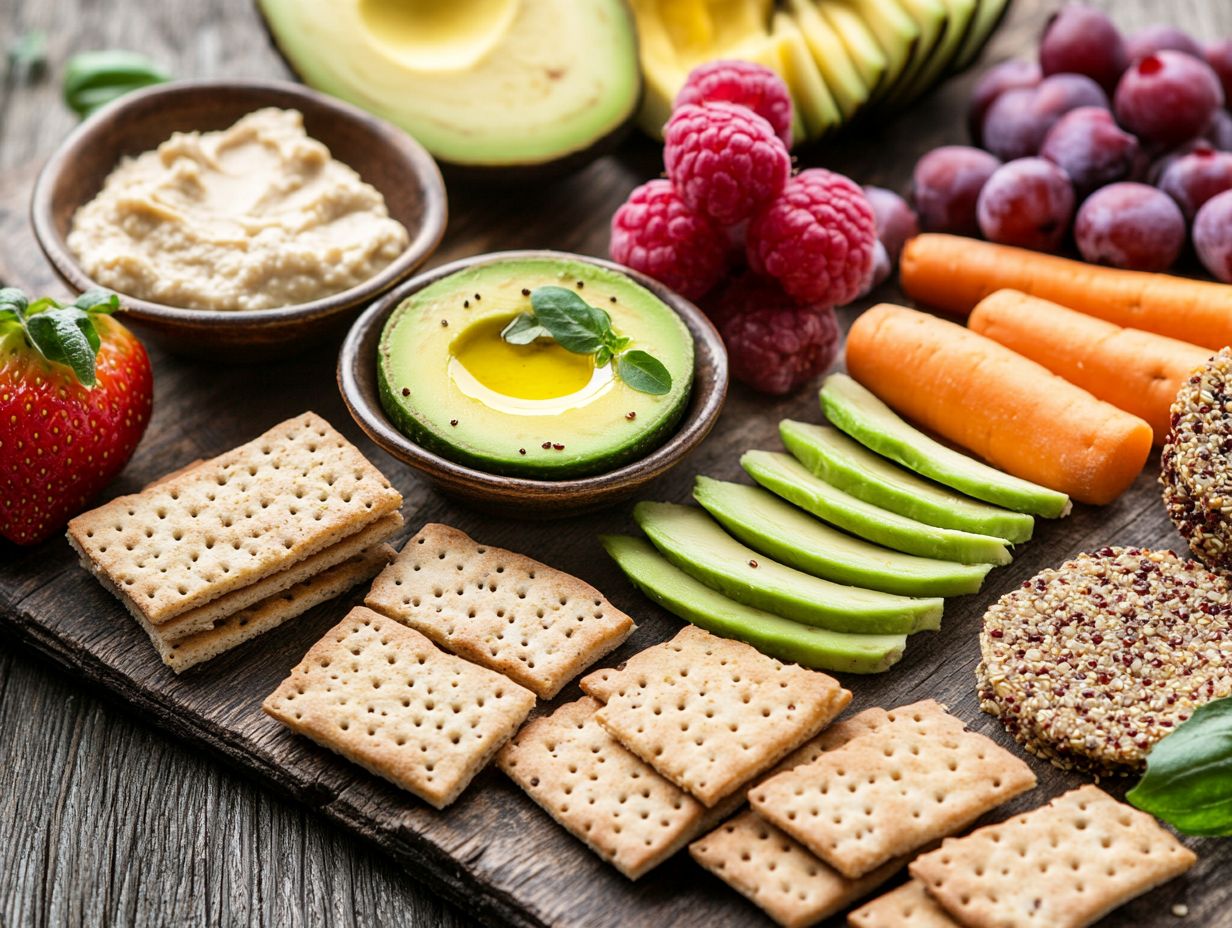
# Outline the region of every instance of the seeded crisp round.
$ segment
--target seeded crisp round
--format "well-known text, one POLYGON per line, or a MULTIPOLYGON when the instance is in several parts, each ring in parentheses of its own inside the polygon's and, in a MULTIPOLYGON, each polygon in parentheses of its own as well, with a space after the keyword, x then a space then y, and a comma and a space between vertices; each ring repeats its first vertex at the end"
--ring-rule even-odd
POLYGON ((1232 693, 1232 590, 1227 579, 1163 549, 1105 548, 1044 571, 995 602, 986 613, 980 638, 982 659, 976 673, 982 710, 1002 720, 1008 732, 1032 753, 1062 768, 1101 773, 1128 773, 1142 769, 1148 749, 1190 716, 1197 706, 1232 693))
POLYGON ((1170 517, 1197 557, 1213 568, 1225 570, 1232 568, 1232 472, 1228 460, 1232 447, 1232 419, 1229 415, 1228 381, 1232 371, 1232 349, 1224 348, 1198 369, 1180 389, 1171 408, 1171 426, 1161 454, 1161 481, 1164 502, 1170 517))

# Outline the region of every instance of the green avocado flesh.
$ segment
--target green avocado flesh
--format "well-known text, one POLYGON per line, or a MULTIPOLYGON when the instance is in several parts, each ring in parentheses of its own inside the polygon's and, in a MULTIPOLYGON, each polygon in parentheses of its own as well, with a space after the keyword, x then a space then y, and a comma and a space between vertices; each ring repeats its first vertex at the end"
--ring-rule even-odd
POLYGON ((647 454, 670 434, 685 411, 691 390, 694 365, 693 339, 679 316, 656 296, 621 273, 581 261, 548 257, 495 259, 442 278, 409 297, 391 315, 382 333, 376 361, 382 406, 395 425, 413 441, 448 458, 493 473, 549 480, 604 472, 647 454), (643 349, 664 363, 673 381, 668 393, 657 396, 633 390, 614 374, 614 364, 596 368, 590 355, 571 354, 552 341, 510 346, 499 337, 503 327, 520 313, 532 311, 529 293, 547 284, 575 289, 586 301, 609 312, 615 333, 631 338, 630 349, 643 349))
POLYGON ((933 597, 969 594, 978 591, 992 564, 968 564, 918 557, 887 549, 842 533, 760 487, 721 481, 702 476, 697 478, 693 497, 731 534, 757 551, 784 564, 837 583, 908 596, 933 597))
POLYGON ((1011 542, 1023 542, 1031 537, 1034 521, 1032 516, 983 503, 921 478, 875 454, 834 428, 784 420, 780 425, 780 434, 787 450, 810 471, 827 482, 864 501, 928 524, 1006 539, 1011 542))
POLYGON ((937 482, 977 499, 1017 511, 1052 518, 1068 515, 1070 503, 1066 495, 1005 473, 943 445, 908 424, 872 393, 846 374, 836 374, 826 378, 820 394, 821 407, 829 421, 869 449, 937 482))
POLYGON ((944 602, 939 599, 913 599, 892 594, 836 584, 767 559, 732 538, 701 509, 666 503, 641 502, 634 507, 634 518, 656 548, 677 567, 704 584, 737 601, 798 622, 847 633, 904 634, 939 628, 944 602))
POLYGON ((949 560, 967 564, 1007 564, 1012 559, 1004 539, 929 525, 892 512, 859 499, 820 479, 789 455, 762 451, 748 451, 741 457, 741 464, 754 480, 777 495, 838 527, 875 543, 917 556, 949 560))
POLYGON ((638 106, 641 86, 635 27, 622 0, 258 0, 272 35, 291 66, 310 86, 359 106, 404 129, 441 160, 459 165, 489 167, 544 164, 584 150, 631 122, 638 106))
POLYGON ((704 585, 673 565, 644 540, 625 536, 603 536, 601 540, 608 553, 629 578, 644 594, 670 612, 687 621, 720 636, 742 640, 770 656, 820 670, 856 673, 876 673, 886 670, 900 660, 906 645, 906 635, 866 635, 841 633, 798 623, 734 601, 704 585))

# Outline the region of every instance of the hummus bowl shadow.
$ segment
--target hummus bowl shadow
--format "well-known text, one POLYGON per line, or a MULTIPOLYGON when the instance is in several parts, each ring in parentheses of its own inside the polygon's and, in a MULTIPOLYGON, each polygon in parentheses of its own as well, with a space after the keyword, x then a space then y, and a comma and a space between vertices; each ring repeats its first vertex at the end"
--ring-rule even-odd
POLYGON ((124 321, 145 338, 174 353, 203 357, 222 363, 272 359, 342 334, 363 306, 410 275, 434 252, 444 232, 447 214, 446 192, 439 170, 430 155, 409 135, 368 113, 301 86, 285 82, 199 80, 158 85, 126 95, 88 118, 64 140, 42 169, 34 186, 29 212, 38 244, 60 278, 77 293, 97 287, 67 246, 66 239, 76 210, 97 196, 104 181, 122 159, 154 149, 176 132, 223 130, 254 110, 269 107, 300 110, 308 135, 327 146, 332 156, 350 167, 383 195, 390 215, 407 227, 409 245, 385 268, 361 284, 329 296, 285 307, 249 310, 206 310, 175 307, 120 294, 124 321))
POLYGON ((598 510, 630 498, 650 482, 674 468, 707 437, 722 411, 728 388, 727 354, 719 335, 703 312, 683 297, 649 277, 601 259, 552 251, 511 251, 471 257, 424 272, 379 299, 354 323, 341 348, 337 372, 338 386, 350 414, 367 435, 387 453, 416 470, 443 494, 495 515, 537 519, 558 518, 598 510), (694 340, 694 377, 692 391, 681 419, 668 438, 639 459, 599 474, 579 478, 541 479, 500 475, 462 464, 424 448, 397 429, 382 407, 378 379, 378 349, 386 322, 404 300, 431 284, 456 272, 488 262, 535 258, 566 259, 589 263, 622 273, 650 291, 680 317, 694 340))

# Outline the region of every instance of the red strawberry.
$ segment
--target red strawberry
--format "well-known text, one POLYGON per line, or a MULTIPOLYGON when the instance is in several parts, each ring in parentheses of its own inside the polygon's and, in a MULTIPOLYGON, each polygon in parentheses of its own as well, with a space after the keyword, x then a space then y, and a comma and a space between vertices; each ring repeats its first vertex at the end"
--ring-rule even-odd
POLYGON ((19 544, 39 543, 61 528, 125 467, 149 422, 152 404, 152 376, 148 358, 141 343, 109 314, 119 307, 116 295, 92 290, 67 307, 46 297, 31 304, 19 289, 0 289, 0 535, 19 544))

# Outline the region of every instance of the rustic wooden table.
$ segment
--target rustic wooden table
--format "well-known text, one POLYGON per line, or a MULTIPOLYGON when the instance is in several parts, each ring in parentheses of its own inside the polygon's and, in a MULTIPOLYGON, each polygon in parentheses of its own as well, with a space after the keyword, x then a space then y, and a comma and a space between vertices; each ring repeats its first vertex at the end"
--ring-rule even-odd
MULTIPOLYGON (((392 924, 450 927, 473 921, 419 886, 381 852, 150 728, 143 720, 8 637, 0 637, 0 926, 79 924, 392 924)), ((144 50, 182 76, 286 76, 248 0, 150 4, 134 0, 4 0, 0 21, 0 46, 28 29, 49 34, 52 75, 33 86, 0 85, 0 242, 19 241, 27 185, 36 167, 74 123, 60 103, 55 73, 70 53, 87 48, 122 47, 144 50)), ((434 263, 493 248, 549 246, 602 254, 609 211, 629 187, 656 172, 657 150, 635 139, 624 150, 551 192, 479 193, 452 186, 450 232, 434 263)), ((916 156, 939 142, 962 140, 962 110, 973 75, 968 73, 904 114, 804 158, 849 171, 862 181, 903 189, 916 156)), ((1090 519, 1044 535, 991 591, 1011 586, 1030 564, 1051 563, 1072 549, 1113 540, 1173 543, 1159 513, 1134 504, 1106 510, 1106 531, 1090 533, 1090 519)), ((1167 18, 1203 37, 1232 33, 1232 5, 1225 0, 1102 0, 1125 28, 1167 18)), ((765 403, 736 390, 720 437, 697 455, 688 470, 713 468, 737 449, 761 442, 791 402, 765 403)), ((987 51, 985 62, 1028 51, 1053 0, 1017 0, 1012 15, 987 51)), ((159 416, 188 415, 201 447, 208 447, 238 406, 233 396, 212 392, 210 410, 159 410, 159 416)), ((933 647, 930 664, 905 671, 923 696, 948 688, 970 689, 969 680, 953 681, 933 647)), ((0 561, 20 564, 5 580, 20 587, 18 600, 37 593, 35 565, 0 546, 0 561)), ((1227 892, 1215 892, 1209 902, 1193 905, 1189 924, 1227 925, 1227 892)), ((321 352, 295 365, 295 373, 331 378, 329 352, 321 352)), ((442 511, 430 491, 416 484, 410 503, 442 511)), ((592 551, 561 565, 582 570, 592 551)), ((1157 909, 1148 924, 1166 924, 1172 917, 1157 909)), ((174 365, 161 386, 178 391, 174 365)), ((1144 500, 1153 492, 1143 480, 1134 495, 1144 500)), ((186 455, 188 449, 159 446, 158 453, 186 455)), ((1216 870, 1206 870, 1202 882, 1217 881, 1216 870)), ((336 401, 322 411, 341 416, 336 401)), ((34 283, 54 284, 36 273, 34 283)))

